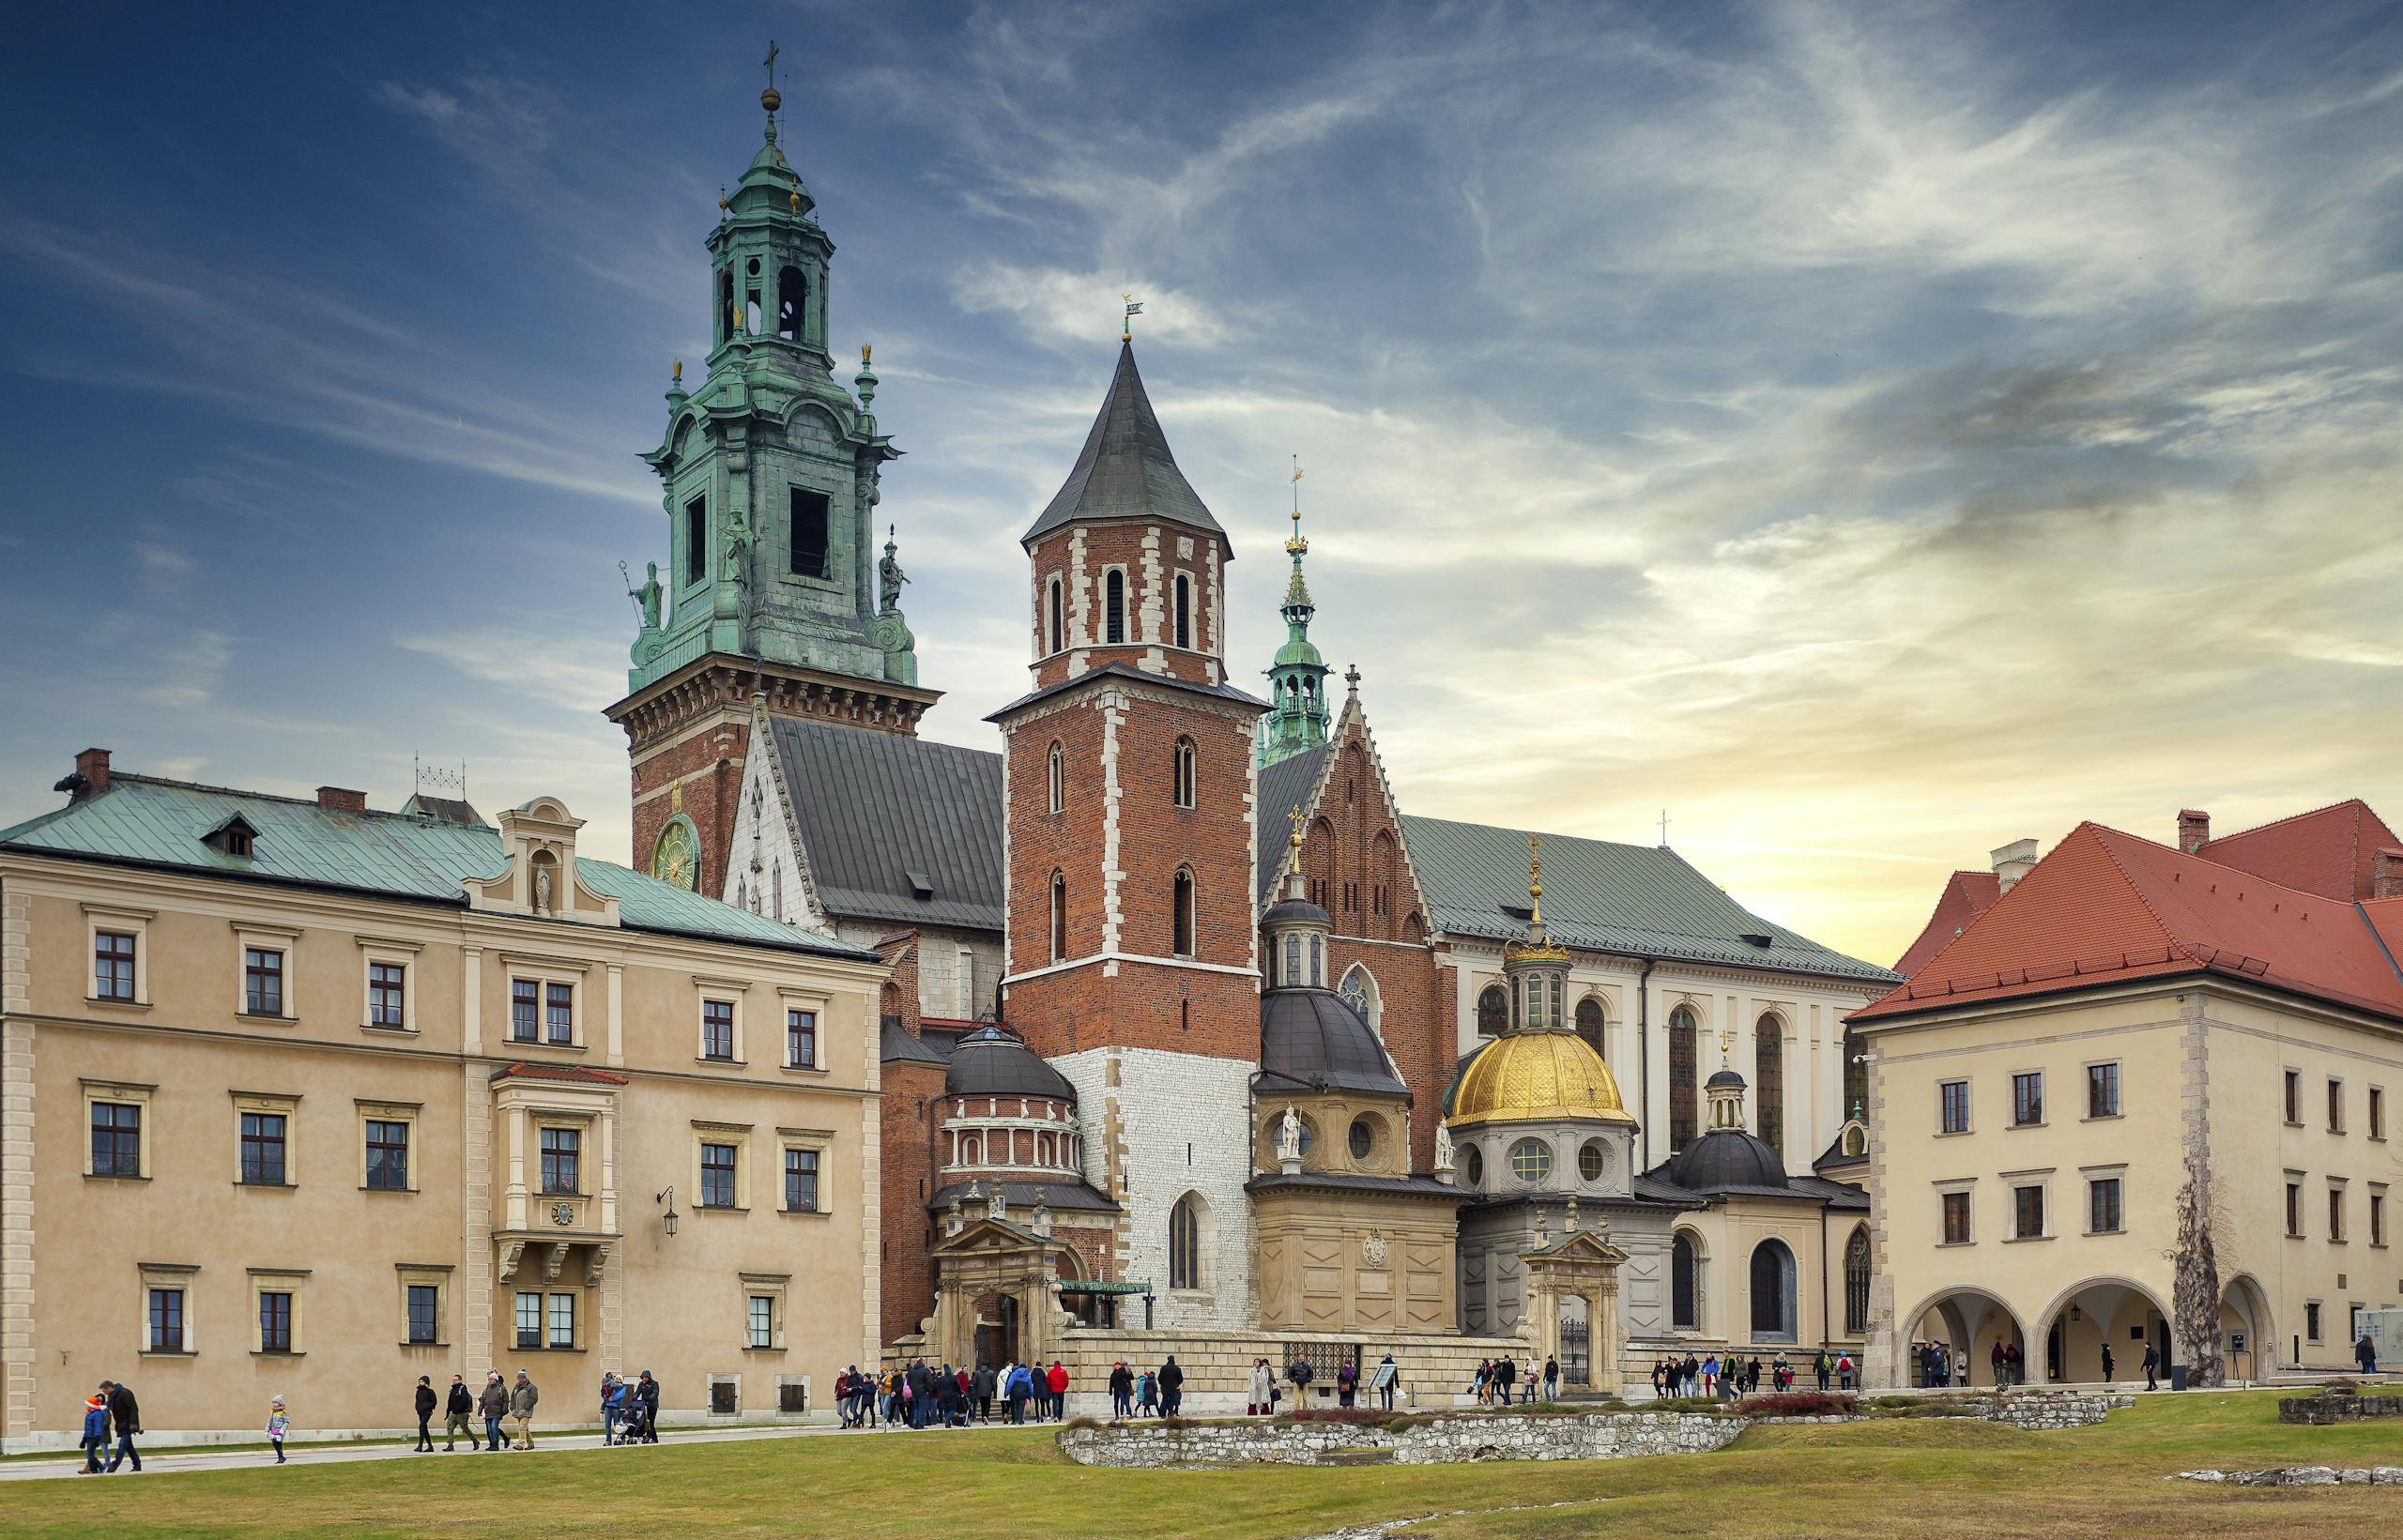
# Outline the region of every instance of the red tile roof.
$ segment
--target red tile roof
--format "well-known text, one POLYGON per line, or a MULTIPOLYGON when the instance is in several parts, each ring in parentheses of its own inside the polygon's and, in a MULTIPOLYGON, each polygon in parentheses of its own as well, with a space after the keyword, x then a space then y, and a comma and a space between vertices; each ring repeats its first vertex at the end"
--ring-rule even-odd
POLYGON ((1992 871, 1960 870, 1951 874, 1924 928, 1894 966, 1896 971, 1909 978, 2000 897, 2000 877, 1992 871))
MULTIPOLYGON (((1873 1020, 1935 1010, 1954 1003, 2040 995, 2151 977, 2207 972, 2247 978, 2317 999, 2403 1020, 2403 980, 2368 911, 2383 905, 2361 905, 2287 886, 2237 868, 2089 822, 2079 826, 2010 891, 1927 960, 1906 983, 1853 1015, 1855 1020, 1873 1020)), ((2403 939, 2403 914, 2390 922, 2403 939)))
POLYGON ((520 1061, 509 1064, 495 1072, 490 1078, 494 1083, 505 1079, 533 1079, 593 1085, 622 1086, 631 1083, 628 1076, 581 1066, 540 1064, 520 1061))
POLYGON ((2358 900, 2373 897, 2373 868, 2376 851, 2397 844, 2396 834, 2360 799, 2350 800, 2207 842, 2198 853, 2206 859, 2303 891, 2333 898, 2358 900))

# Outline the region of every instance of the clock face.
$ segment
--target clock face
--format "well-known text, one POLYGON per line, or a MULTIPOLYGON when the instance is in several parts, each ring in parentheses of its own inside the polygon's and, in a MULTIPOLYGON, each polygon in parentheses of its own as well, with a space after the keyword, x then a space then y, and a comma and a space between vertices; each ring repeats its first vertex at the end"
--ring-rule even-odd
POLYGON ((696 840, 691 823, 680 817, 669 822, 658 836, 651 860, 650 876, 688 891, 696 891, 698 856, 696 840))

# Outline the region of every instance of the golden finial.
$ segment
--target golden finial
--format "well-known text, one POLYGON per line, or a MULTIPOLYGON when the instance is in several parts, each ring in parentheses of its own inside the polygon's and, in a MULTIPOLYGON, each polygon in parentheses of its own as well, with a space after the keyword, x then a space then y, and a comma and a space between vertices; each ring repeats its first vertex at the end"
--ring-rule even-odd
POLYGON ((1298 484, 1305 473, 1295 453, 1293 457, 1293 467, 1290 478, 1293 487, 1293 503, 1291 514, 1293 533, 1283 548, 1297 557, 1308 551, 1308 541, 1301 533, 1300 525, 1301 515, 1298 507, 1298 484))
POLYGON ((797 217, 800 211, 800 195, 798 191, 788 192, 788 205, 792 214, 797 217))
POLYGON ((1540 878, 1540 834, 1531 834, 1529 838, 1531 856, 1530 895, 1531 899, 1531 924, 1541 924, 1540 899, 1542 890, 1540 878))
POLYGON ((772 114, 781 108, 781 96, 774 84, 774 66, 780 51, 773 38, 763 64, 768 75, 768 87, 762 92, 761 100, 763 108, 772 114))
POLYGON ((1304 821, 1304 816, 1298 803, 1293 803, 1289 814, 1289 822, 1291 826, 1290 846, 1297 852, 1303 845, 1301 827, 1304 821))
POLYGON ((745 333, 745 314, 743 307, 739 303, 731 307, 731 328, 734 334, 741 335, 745 333))
POLYGON ((730 205, 727 196, 725 185, 721 183, 720 197, 716 203, 722 211, 729 209, 730 205))
POLYGON ((1722 1029, 1719 1035, 1722 1057, 1722 1069, 1732 1068, 1730 1058, 1735 1038, 1735 1034, 1732 1029, 1722 1029))
POLYGON ((681 389, 681 359, 675 359, 672 366, 672 378, 676 387, 681 389))
POLYGON ((871 362, 872 351, 872 344, 862 344, 862 362, 864 367, 869 366, 871 362))

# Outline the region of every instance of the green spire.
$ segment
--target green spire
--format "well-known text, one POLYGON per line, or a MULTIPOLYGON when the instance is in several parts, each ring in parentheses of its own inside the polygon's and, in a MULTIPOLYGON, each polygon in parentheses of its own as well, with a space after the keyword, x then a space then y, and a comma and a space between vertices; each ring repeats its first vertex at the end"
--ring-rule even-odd
POLYGON ((1291 480, 1295 483, 1292 535, 1284 546, 1292 560, 1292 571, 1280 611, 1288 625, 1288 637, 1266 672, 1271 683, 1272 709, 1263 725, 1258 760, 1263 768, 1326 742, 1329 714, 1325 697, 1325 679, 1329 670, 1307 633, 1315 610, 1304 574, 1303 560, 1309 544, 1301 531, 1297 487, 1303 474, 1296 459, 1291 480))

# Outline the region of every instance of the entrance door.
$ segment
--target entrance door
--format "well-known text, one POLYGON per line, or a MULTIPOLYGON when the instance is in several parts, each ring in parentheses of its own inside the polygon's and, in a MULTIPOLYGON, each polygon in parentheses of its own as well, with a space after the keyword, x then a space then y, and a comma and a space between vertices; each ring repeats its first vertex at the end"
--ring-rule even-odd
POLYGON ((1570 1296, 1560 1303, 1560 1354, 1561 1384, 1581 1387, 1590 1385, 1590 1326, 1582 1298, 1570 1296))
POLYGON ((1018 1314, 1017 1298, 1010 1295, 995 1295, 979 1302, 974 1339, 975 1353, 979 1361, 997 1369, 1004 1365, 1018 1362, 1018 1314))

